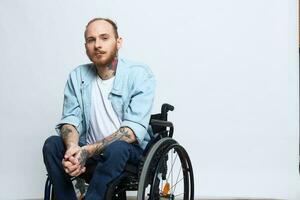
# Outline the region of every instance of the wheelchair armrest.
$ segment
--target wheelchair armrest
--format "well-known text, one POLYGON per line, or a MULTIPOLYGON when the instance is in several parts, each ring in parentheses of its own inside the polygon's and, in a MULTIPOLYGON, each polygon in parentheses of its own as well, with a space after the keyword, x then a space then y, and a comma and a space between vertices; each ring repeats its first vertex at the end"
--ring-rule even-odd
POLYGON ((169 133, 169 137, 172 137, 173 135, 174 127, 172 122, 161 120, 155 119, 151 119, 150 124, 151 125, 164 127, 168 127, 170 128, 169 133))
POLYGON ((150 124, 151 125, 159 126, 166 127, 173 127, 173 126, 172 122, 161 120, 155 119, 151 119, 150 124))

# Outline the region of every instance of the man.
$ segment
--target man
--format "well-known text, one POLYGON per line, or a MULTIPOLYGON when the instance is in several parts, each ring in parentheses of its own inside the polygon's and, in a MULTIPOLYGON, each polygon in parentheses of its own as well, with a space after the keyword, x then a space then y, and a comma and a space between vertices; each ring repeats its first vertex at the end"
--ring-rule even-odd
POLYGON ((153 74, 147 66, 120 58, 118 52, 122 43, 122 38, 118 36, 117 26, 111 19, 97 18, 92 20, 87 24, 85 32, 85 46, 87 55, 93 63, 79 66, 71 72, 65 88, 62 119, 55 128, 61 136, 51 136, 45 142, 43 149, 44 162, 53 185, 57 200, 72 200, 77 198, 70 178, 79 176, 84 178, 90 183, 85 197, 86 200, 104 199, 108 183, 121 174, 127 162, 137 164, 150 137, 147 131, 154 96, 155 82, 153 74))

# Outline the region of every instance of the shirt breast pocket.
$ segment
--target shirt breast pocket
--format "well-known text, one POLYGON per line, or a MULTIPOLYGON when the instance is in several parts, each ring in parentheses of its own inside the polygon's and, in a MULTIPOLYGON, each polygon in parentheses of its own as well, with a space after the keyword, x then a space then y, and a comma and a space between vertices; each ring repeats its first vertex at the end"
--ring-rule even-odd
POLYGON ((124 110, 123 111, 124 107, 124 102, 122 98, 122 96, 113 94, 110 95, 111 99, 112 106, 115 111, 120 118, 122 119, 124 110))

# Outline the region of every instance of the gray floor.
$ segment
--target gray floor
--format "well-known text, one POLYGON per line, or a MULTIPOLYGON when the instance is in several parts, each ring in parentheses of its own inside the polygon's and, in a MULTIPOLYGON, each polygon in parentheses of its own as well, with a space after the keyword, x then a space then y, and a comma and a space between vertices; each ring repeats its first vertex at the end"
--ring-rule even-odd
MULTIPOLYGON (((242 198, 237 197, 233 198, 228 197, 224 198, 218 197, 213 198, 215 197, 209 197, 205 198, 195 198, 195 200, 284 200, 282 199, 266 198, 246 198, 240 197, 242 198)), ((136 200, 136 197, 128 197, 128 199, 126 200, 136 200)), ((40 199, 22 199, 25 200, 43 200, 42 198, 40 199)))

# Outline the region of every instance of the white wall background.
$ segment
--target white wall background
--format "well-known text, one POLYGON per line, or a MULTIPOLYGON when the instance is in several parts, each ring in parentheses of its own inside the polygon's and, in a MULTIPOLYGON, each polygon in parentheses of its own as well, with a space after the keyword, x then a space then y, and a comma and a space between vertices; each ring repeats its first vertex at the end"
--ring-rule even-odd
POLYGON ((1 0, 0 5, 0 147, 0 199, 42 198, 46 172, 43 164, 41 150, 44 140, 54 132, 54 125, 60 117, 64 86, 68 73, 77 65, 88 62, 83 45, 83 33, 85 24, 92 18, 97 16, 110 17, 116 20, 125 42, 121 54, 126 57, 145 62, 151 66, 158 80, 157 96, 154 111, 158 111, 163 102, 174 104, 176 109, 170 116, 176 127, 174 136, 188 151, 192 159, 195 175, 196 196, 222 197, 264 197, 290 199, 300 199, 300 181, 298 172, 299 110, 299 76, 297 26, 297 13, 298 5, 296 0, 230 0, 196 1, 154 0, 150 1, 128 0, 96 1, 64 0, 39 1, 29 0, 1 0))

